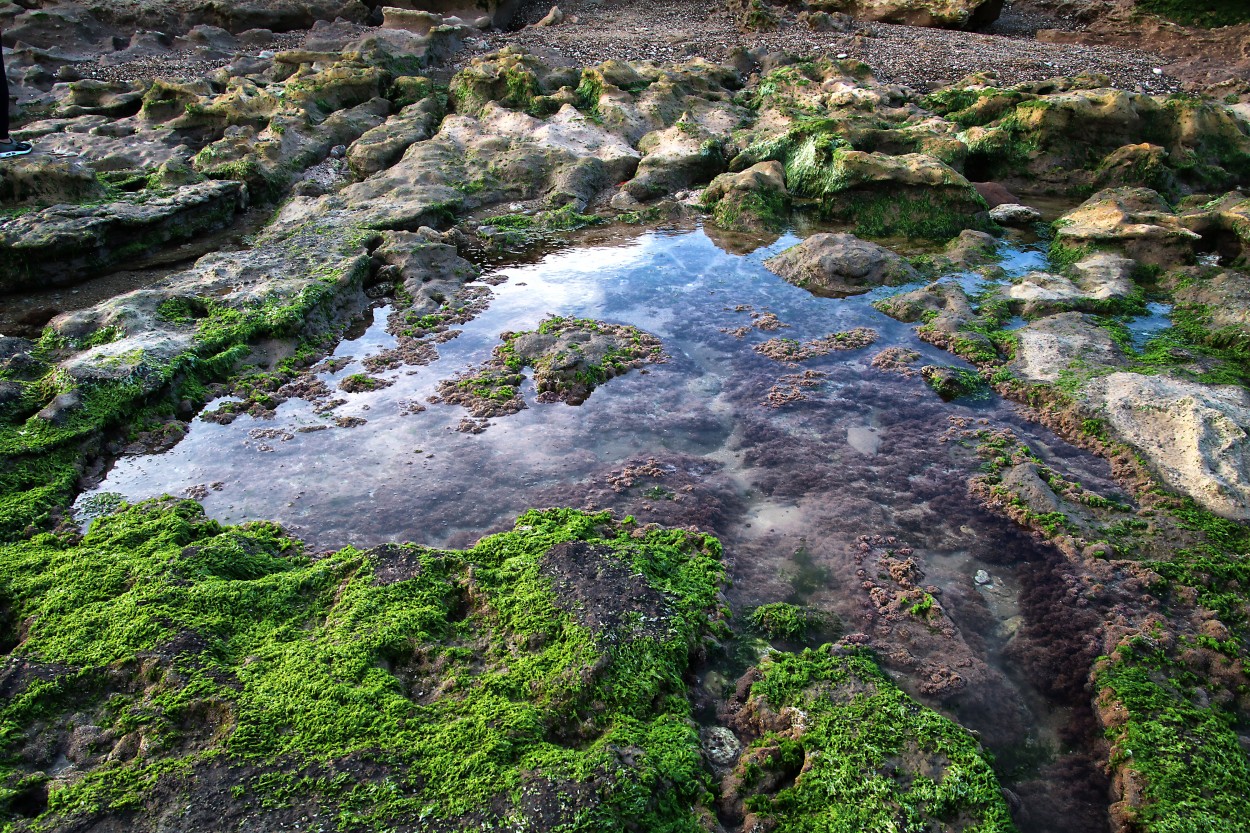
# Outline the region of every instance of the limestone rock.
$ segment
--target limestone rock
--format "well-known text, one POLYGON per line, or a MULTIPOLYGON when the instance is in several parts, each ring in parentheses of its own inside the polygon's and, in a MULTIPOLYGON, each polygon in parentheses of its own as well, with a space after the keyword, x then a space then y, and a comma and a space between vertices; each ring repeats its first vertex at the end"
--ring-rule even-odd
POLYGON ((821 233, 810 237, 801 243, 765 261, 765 266, 789 282, 809 290, 814 294, 829 297, 844 297, 863 293, 877 286, 902 284, 918 279, 917 273, 903 258, 883 247, 848 234, 821 233))
POLYGON ((74 204, 103 198, 105 190, 92 169, 81 160, 49 157, 40 152, 6 161, 0 168, 0 202, 7 204, 74 204))
POLYGON ((1064 215, 1057 225, 1056 240, 1067 247, 1118 250, 1140 263, 1164 267, 1169 267, 1192 261, 1196 244, 1201 236, 1183 227, 1179 218, 1157 192, 1144 188, 1114 188, 1101 191, 1091 197, 1080 206, 1064 215))
POLYGON ((1004 0, 822 0, 809 5, 823 12, 841 12, 858 19, 917 26, 962 29, 974 29, 987 26, 998 18, 1002 10, 1004 0))
POLYGON ((990 209, 990 216, 995 222, 1005 226, 1028 226, 1040 221, 1042 217, 1041 212, 1031 207, 1019 204, 1008 203, 998 205, 990 209))
POLYGON ((740 173, 727 173, 717 176, 703 193, 702 200, 704 206, 712 209, 716 224, 724 229, 741 230, 760 228, 775 228, 784 224, 791 200, 784 180, 784 169, 779 162, 771 161, 757 164, 740 173))
POLYGON ((1200 250, 1217 254, 1225 265, 1250 265, 1250 195, 1240 191, 1233 191, 1214 202, 1182 213, 1181 220, 1185 227, 1201 237, 1200 250))
POLYGON ((161 246, 178 243, 226 226, 246 203, 246 191, 237 182, 206 182, 185 186, 165 196, 93 206, 54 206, 0 223, 0 292, 70 284, 131 261, 161 246))
POLYGON ((1134 261, 1106 252, 1089 256, 1071 267, 1076 279, 1048 272, 1034 272, 1027 274, 1006 290, 1007 296, 1025 317, 1034 317, 1062 311, 1075 310, 1090 312, 1106 312, 1111 303, 1128 299, 1136 290, 1131 276, 1135 267, 1134 261))
POLYGON ((1017 331, 1017 347, 1009 369, 1018 377, 1029 382, 1057 382, 1065 370, 1088 370, 1123 366, 1125 358, 1106 330, 1098 325, 1090 316, 1076 312, 1066 312, 1034 321, 1017 331))
POLYGON ((347 158, 349 166, 358 177, 365 178, 393 165, 409 147, 416 143, 429 139, 435 131, 441 116, 437 102, 431 97, 408 106, 382 124, 366 132, 348 148, 347 158))
POLYGON ((1091 387, 1091 399, 1101 406, 1109 424, 1116 434, 1141 452, 1169 485, 1188 495, 1210 511, 1235 520, 1250 521, 1250 395, 1237 387, 1216 387, 1160 376, 1152 376, 1119 372, 1094 381, 1091 387))

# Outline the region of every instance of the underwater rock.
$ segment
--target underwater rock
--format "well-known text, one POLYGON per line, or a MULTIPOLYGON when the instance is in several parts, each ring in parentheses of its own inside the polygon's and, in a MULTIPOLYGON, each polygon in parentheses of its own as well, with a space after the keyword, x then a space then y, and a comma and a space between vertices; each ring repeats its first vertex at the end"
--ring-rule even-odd
POLYGON ((525 378, 520 371, 531 366, 539 402, 547 403, 561 401, 571 405, 580 405, 599 384, 649 362, 658 363, 665 360, 660 340, 634 327, 590 320, 554 316, 544 320, 535 331, 502 333, 503 343, 495 348, 489 361, 454 378, 440 382, 437 395, 429 400, 433 403, 459 404, 467 408, 474 417, 485 418, 515 413, 527 407, 520 395, 520 386, 525 378))
POLYGON ((1250 396, 1235 386, 1210 386, 1173 378, 1121 372, 1090 381, 1089 400, 1100 406, 1114 432, 1145 455, 1163 480, 1218 515, 1242 521, 1250 520, 1250 396))
POLYGON ((902 284, 918 279, 918 274, 902 257, 881 246, 848 234, 821 233, 815 235, 767 260, 764 265, 771 271, 793 284, 825 297, 844 297, 863 293, 877 286, 902 284))

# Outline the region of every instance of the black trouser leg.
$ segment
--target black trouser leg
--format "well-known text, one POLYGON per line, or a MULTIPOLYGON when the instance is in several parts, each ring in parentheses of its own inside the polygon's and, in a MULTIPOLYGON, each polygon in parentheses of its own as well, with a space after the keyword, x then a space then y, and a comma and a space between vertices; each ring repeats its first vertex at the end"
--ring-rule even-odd
POLYGON ((4 97, 2 105, 0 108, 0 137, 9 137, 9 96, 7 76, 4 66, 2 48, 0 48, 0 77, 3 77, 4 83, 4 97))

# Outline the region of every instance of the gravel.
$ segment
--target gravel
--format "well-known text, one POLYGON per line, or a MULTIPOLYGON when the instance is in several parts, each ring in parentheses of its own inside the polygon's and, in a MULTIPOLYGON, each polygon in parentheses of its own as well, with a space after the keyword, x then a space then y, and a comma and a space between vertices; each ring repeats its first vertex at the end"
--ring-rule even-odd
MULTIPOLYGON (((791 15, 773 32, 743 32, 720 0, 565 0, 559 4, 567 20, 561 25, 537 28, 529 24, 515 31, 488 33, 459 55, 453 67, 467 63, 473 56, 511 44, 558 64, 585 66, 609 59, 666 63, 685 61, 697 56, 723 62, 736 47, 788 52, 800 58, 845 55, 868 63, 880 81, 925 89, 985 71, 994 73, 1002 84, 1014 84, 1085 72, 1104 73, 1115 87, 1158 94, 1179 90, 1177 79, 1154 72, 1167 61, 1156 54, 1112 47, 1042 43, 1033 38, 1038 29, 1072 29, 1078 25, 1072 19, 1048 15, 1031 6, 1008 7, 987 34, 852 21, 846 31, 816 32, 796 22, 791 15)), ((94 64, 76 67, 82 77, 108 80, 200 77, 229 63, 187 51, 147 56, 110 66, 94 64)), ((278 51, 303 46, 308 32, 280 33, 266 49, 278 51)), ((535 23, 551 9, 550 3, 529 1, 518 14, 519 24, 535 23)), ((362 34, 367 27, 350 27, 362 34)))

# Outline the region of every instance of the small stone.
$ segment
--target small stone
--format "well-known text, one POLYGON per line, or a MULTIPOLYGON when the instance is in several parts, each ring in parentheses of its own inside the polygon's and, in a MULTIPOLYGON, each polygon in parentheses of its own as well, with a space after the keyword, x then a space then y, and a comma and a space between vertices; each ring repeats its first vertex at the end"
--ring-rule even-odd
POLYGON ((991 583, 991 575, 986 571, 982 569, 976 572, 974 578, 975 582, 979 585, 987 585, 991 583))

